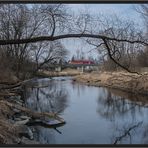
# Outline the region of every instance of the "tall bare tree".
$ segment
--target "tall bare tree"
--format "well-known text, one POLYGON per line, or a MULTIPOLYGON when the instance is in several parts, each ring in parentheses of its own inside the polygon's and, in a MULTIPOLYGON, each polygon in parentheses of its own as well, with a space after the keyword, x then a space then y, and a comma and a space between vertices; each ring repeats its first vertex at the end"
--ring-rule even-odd
MULTIPOLYGON (((107 19, 106 20, 99 17, 95 20, 95 18, 91 17, 87 14, 78 15, 75 19, 67 13, 65 7, 62 5, 57 5, 51 4, 49 5, 41 5, 37 7, 34 7, 31 9, 34 17, 35 22, 38 24, 35 30, 38 30, 31 36, 20 36, 17 38, 0 38, 0 45, 18 46, 22 46, 26 45, 31 46, 30 44, 45 41, 54 41, 63 39, 68 38, 87 38, 85 39, 91 38, 97 42, 97 48, 103 48, 106 52, 108 56, 116 65, 121 67, 130 72, 131 72, 130 67, 131 62, 129 57, 129 53, 125 54, 127 59, 128 59, 126 63, 122 62, 124 53, 130 50, 130 56, 133 51, 137 48, 143 46, 148 47, 148 42, 147 38, 143 34, 143 33, 134 28, 132 23, 124 22, 115 17, 113 20, 107 19), (95 22, 97 22, 95 28, 94 26, 95 22)), ((31 20, 30 23, 31 25, 31 20)))

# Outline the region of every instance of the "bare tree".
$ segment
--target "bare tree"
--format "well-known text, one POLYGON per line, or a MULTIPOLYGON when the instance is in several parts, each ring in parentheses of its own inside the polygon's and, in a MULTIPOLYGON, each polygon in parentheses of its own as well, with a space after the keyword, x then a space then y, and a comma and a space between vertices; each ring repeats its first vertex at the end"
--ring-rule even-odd
MULTIPOLYGON (((8 4, 10 5, 3 5, 1 8, 1 37, 5 39, 12 39, 29 38, 33 37, 36 33, 37 35, 37 30, 42 23, 44 18, 40 17, 39 18, 38 11, 36 11, 36 7, 34 7, 30 10, 31 9, 28 9, 26 5, 19 5, 21 4, 16 5, 12 4, 13 5, 8 4)), ((28 58, 29 54, 29 49, 31 45, 26 43, 22 45, 21 44, 9 45, 2 47, 5 53, 7 58, 12 61, 11 62, 12 68, 16 70, 17 77, 18 75, 19 77, 19 73, 22 68, 25 61, 28 58)))
POLYGON ((56 63, 59 64, 59 61, 64 61, 68 54, 67 48, 66 50, 65 48, 60 42, 56 41, 53 42, 41 42, 39 45, 38 43, 33 45, 31 49, 32 51, 32 61, 35 61, 36 64, 35 65, 36 69, 35 67, 33 71, 35 73, 44 66, 47 65, 45 66, 56 63))
MULTIPOLYGON (((99 22, 99 26, 93 27, 93 23, 89 23, 92 21, 89 21, 95 18, 91 18, 88 14, 78 16, 77 19, 72 22, 72 19, 67 19, 69 16, 66 11, 63 5, 56 5, 50 4, 52 5, 42 5, 38 8, 37 9, 40 15, 39 19, 43 20, 43 25, 41 22, 40 28, 37 29, 37 33, 29 37, 22 36, 18 38, 14 38, 0 39, 0 45, 20 46, 27 45, 31 45, 28 43, 35 43, 45 41, 54 41, 67 38, 89 38, 94 39, 96 40, 98 49, 103 48, 106 52, 109 58, 117 65, 121 67, 129 72, 133 72, 130 70, 130 66, 131 60, 129 57, 129 53, 124 55, 128 57, 129 59, 130 60, 126 63, 122 63, 121 61, 125 58, 122 58, 124 51, 129 52, 129 47, 130 49, 130 55, 131 55, 131 51, 133 51, 141 46, 146 47, 148 46, 148 42, 146 37, 143 34, 143 33, 136 30, 137 29, 133 30, 133 24, 129 23, 128 22, 124 23, 117 18, 116 16, 114 20, 104 20, 104 19, 100 21, 100 17, 95 20, 99 22), (102 22, 102 27, 100 27, 100 22, 102 22), (71 33, 69 33, 69 30, 71 30, 71 33)), ((48 61, 46 58, 43 60, 48 61)))
MULTIPOLYGON (((29 8, 25 5, 13 5, 7 4, 9 5, 1 5, 0 12, 1 10, 1 22, 0 20, 1 26, 0 31, 1 39, 7 40, 11 39, 18 40, 16 39, 27 38, 29 39, 36 36, 44 35, 50 32, 51 32, 51 36, 55 34, 57 27, 59 31, 59 27, 64 21, 64 11, 65 9, 61 6, 63 5, 47 5, 49 7, 45 7, 46 5, 34 5, 33 4, 31 8, 29 8), (48 27, 45 26, 48 25, 48 27), (63 10, 63 15, 62 13, 63 10)), ((42 55, 40 53, 45 54, 45 50, 42 49, 49 45, 49 43, 36 43, 36 47, 34 44, 23 43, 25 44, 17 44, 2 46, 3 52, 7 60, 8 57, 11 62, 12 63, 7 65, 12 65, 12 70, 13 68, 19 78, 19 72, 26 70, 25 63, 31 58, 32 54, 30 49, 34 49, 35 48, 39 50, 33 53, 35 53, 37 65, 38 65, 37 58, 37 57, 42 55)), ((51 60, 50 53, 51 55, 51 46, 50 49, 49 53, 47 53, 47 48, 46 51, 47 56, 44 55, 44 62, 40 63, 40 67, 51 60)), ((61 51, 65 51, 63 50, 61 49, 61 51)))

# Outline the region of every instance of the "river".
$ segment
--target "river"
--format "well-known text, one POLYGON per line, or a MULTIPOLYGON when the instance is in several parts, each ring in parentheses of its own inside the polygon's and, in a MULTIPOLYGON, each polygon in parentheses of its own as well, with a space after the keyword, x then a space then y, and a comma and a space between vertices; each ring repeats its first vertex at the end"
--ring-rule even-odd
POLYGON ((100 87, 89 86, 82 84, 77 83, 72 81, 71 77, 57 77, 50 79, 46 78, 33 80, 32 83, 27 86, 25 90, 25 103, 27 107, 35 111, 42 112, 58 112, 59 114, 67 123, 62 126, 55 128, 48 128, 41 126, 33 126, 34 131, 34 139, 38 141, 42 144, 148 144, 148 117, 147 119, 148 111, 148 99, 143 96, 133 96, 133 95, 100 87))

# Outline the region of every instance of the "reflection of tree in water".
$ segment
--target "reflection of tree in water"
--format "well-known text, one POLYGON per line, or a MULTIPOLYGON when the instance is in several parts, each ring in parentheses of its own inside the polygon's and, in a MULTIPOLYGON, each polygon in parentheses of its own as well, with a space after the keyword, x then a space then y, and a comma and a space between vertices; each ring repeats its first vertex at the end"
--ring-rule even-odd
POLYGON ((141 144, 148 144, 148 124, 144 126, 144 127, 143 138, 142 136, 143 140, 143 143, 141 144))
POLYGON ((36 131, 34 135, 35 139, 41 143, 42 144, 51 144, 56 143, 55 137, 54 136, 55 132, 54 129, 49 129, 42 127, 37 126, 36 128, 35 126, 36 131))
POLYGON ((77 95, 79 96, 83 95, 84 91, 85 91, 86 85, 84 85, 73 81, 71 82, 73 90, 77 90, 77 95))
POLYGON ((141 126, 143 122, 139 122, 134 124, 125 125, 121 128, 116 130, 116 133, 113 134, 115 134, 113 138, 112 139, 113 143, 112 141, 112 144, 120 144, 125 141, 125 143, 129 142, 127 143, 132 144, 132 136, 137 133, 134 133, 137 128, 141 127, 141 126))
MULTIPOLYGON (((111 143, 114 144, 119 144, 123 143, 130 144, 135 143, 135 139, 137 138, 140 144, 141 143, 148 143, 148 134, 145 132, 148 126, 148 121, 143 115, 148 111, 147 109, 147 105, 145 106, 144 104, 146 103, 138 102, 133 100, 133 101, 128 100, 122 96, 116 96, 106 89, 104 89, 103 92, 103 96, 99 95, 98 102, 98 113, 103 117, 110 120, 113 127, 111 127, 113 131, 111 135, 111 143), (147 122, 142 122, 145 120, 147 122)), ((137 99, 136 97, 136 100, 140 100, 139 98, 137 99)))
MULTIPOLYGON (((33 110, 40 112, 55 112, 62 113, 67 106, 67 101, 68 93, 60 82, 54 81, 51 80, 48 87, 40 88, 28 88, 26 91, 27 94, 25 95, 29 98, 26 98, 26 106, 33 110)), ((35 139, 40 142, 40 143, 45 144, 55 143, 55 139, 54 134, 55 134, 55 130, 50 128, 45 128, 40 126, 36 126, 34 127, 35 131, 35 139)))
POLYGON ((127 113, 131 113, 131 114, 134 119, 135 115, 135 111, 137 111, 138 110, 142 115, 141 106, 131 102, 126 99, 122 97, 119 97, 114 95, 109 91, 104 91, 104 95, 103 96, 99 96, 98 99, 98 110, 97 110, 100 115, 108 119, 113 120, 114 120, 116 116, 121 117, 125 116, 127 113))
POLYGON ((30 93, 31 94, 29 98, 27 98, 26 103, 27 106, 33 110, 40 112, 63 112, 64 110, 67 106, 67 97, 68 95, 66 91, 60 84, 53 81, 50 81, 49 86, 44 88, 35 88, 31 91, 26 93, 30 93))

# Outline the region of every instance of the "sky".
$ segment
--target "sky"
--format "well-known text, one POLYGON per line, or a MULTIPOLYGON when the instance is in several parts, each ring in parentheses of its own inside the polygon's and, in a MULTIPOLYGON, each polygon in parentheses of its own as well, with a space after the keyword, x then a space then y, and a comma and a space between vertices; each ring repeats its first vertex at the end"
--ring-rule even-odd
MULTIPOLYGON (((139 13, 138 14, 134 8, 141 4, 67 4, 71 11, 77 14, 78 13, 84 11, 86 11, 95 16, 95 15, 99 15, 100 13, 105 15, 106 17, 107 15, 110 16, 111 14, 115 14, 117 15, 124 19, 129 19, 135 22, 140 28, 143 24, 143 22, 139 13)), ((98 56, 97 52, 93 51, 91 52, 87 52, 91 50, 92 46, 90 48, 87 44, 83 43, 78 39, 66 39, 64 42, 65 47, 70 51, 70 57, 75 54, 76 56, 76 50, 81 49, 84 53, 86 57, 90 54, 96 57, 98 56)))

